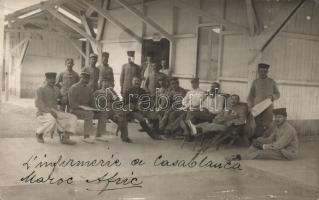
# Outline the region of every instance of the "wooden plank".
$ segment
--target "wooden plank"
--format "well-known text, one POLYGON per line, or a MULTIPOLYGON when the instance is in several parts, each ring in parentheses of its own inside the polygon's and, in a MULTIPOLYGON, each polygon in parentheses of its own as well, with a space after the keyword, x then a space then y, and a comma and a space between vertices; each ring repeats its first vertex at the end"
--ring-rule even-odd
POLYGON ((81 37, 81 35, 75 34, 65 33, 67 32, 63 33, 51 31, 42 30, 34 29, 17 29, 9 28, 5 28, 5 32, 18 33, 24 33, 39 34, 43 34, 55 36, 67 36, 73 38, 77 38, 77 39, 81 37))
POLYGON ((95 38, 94 38, 88 34, 82 29, 80 28, 74 23, 65 17, 61 14, 55 9, 51 8, 45 8, 46 10, 59 20, 77 32, 87 39, 91 41, 92 43, 96 43, 95 38))
POLYGON ((3 80, 3 76, 4 70, 3 72, 4 51, 4 18, 4 0, 0 0, 0 47, 3 47, 1 48, 0 49, 0 104, 1 106, 2 98, 2 92, 3 80))
POLYGON ((113 24, 117 26, 122 30, 131 36, 139 42, 142 43, 142 41, 141 37, 136 34, 131 30, 124 25, 118 20, 107 12, 107 11, 100 8, 96 5, 88 1, 84 0, 79 0, 89 7, 94 9, 97 13, 101 15, 108 20, 113 24))
MULTIPOLYGON (((98 20, 97 29, 96 40, 100 41, 101 40, 103 36, 106 23, 106 20, 103 16, 99 15, 98 16, 98 20)), ((102 9, 107 10, 109 10, 110 4, 111 1, 109 0, 103 0, 102 3, 102 9)))
POLYGON ((220 17, 211 13, 198 8, 196 8, 181 0, 175 0, 175 5, 176 5, 184 9, 191 11, 192 13, 196 13, 199 16, 205 16, 213 20, 213 21, 223 25, 226 27, 231 28, 239 29, 243 31, 245 33, 248 31, 246 27, 222 18, 223 17, 220 17))
POLYGON ((297 2, 299 3, 294 4, 290 3, 284 8, 285 10, 280 12, 280 13, 276 20, 275 25, 268 29, 266 29, 256 38, 254 42, 258 45, 256 45, 255 49, 259 51, 263 51, 273 39, 283 28, 295 14, 302 6, 306 0, 301 0, 297 2))
POLYGON ((83 27, 84 26, 86 33, 90 35, 91 37, 95 38, 96 36, 95 32, 94 32, 92 24, 90 20, 86 18, 88 17, 85 16, 85 13, 81 13, 81 18, 80 18, 82 22, 83 27))
POLYGON ((5 73, 4 71, 5 77, 5 101, 8 101, 9 99, 9 73, 11 69, 12 63, 12 58, 10 50, 11 48, 11 34, 7 32, 5 34, 5 73))
POLYGON ((23 48, 21 50, 20 54, 18 58, 17 67, 19 67, 21 70, 21 64, 22 64, 26 54, 27 50, 29 46, 30 40, 31 42, 31 36, 24 44, 23 48))
POLYGON ((255 9, 254 7, 253 0, 246 0, 247 16, 249 24, 250 36, 254 36, 258 30, 259 29, 259 25, 255 9))
POLYGON ((145 15, 140 11, 134 7, 130 5, 129 4, 129 3, 124 0, 114 0, 121 5, 133 14, 139 18, 147 24, 152 27, 157 31, 160 33, 169 40, 172 41, 173 41, 173 38, 171 34, 170 34, 154 21, 152 19, 145 15))
POLYGON ((29 36, 25 38, 13 47, 12 47, 10 51, 11 51, 12 54, 14 51, 18 49, 22 46, 27 42, 30 40, 31 36, 29 36))
POLYGON ((42 9, 44 4, 49 5, 61 5, 67 2, 67 0, 49 0, 51 1, 37 3, 19 10, 18 10, 11 14, 9 14, 5 16, 5 20, 11 20, 16 18, 20 16, 28 13, 38 9, 42 9))

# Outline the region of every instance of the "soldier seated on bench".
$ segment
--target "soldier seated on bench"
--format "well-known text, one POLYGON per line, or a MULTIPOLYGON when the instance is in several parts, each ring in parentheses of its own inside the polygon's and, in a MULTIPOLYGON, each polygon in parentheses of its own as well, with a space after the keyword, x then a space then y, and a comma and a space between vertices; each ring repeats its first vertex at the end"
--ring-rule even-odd
POLYGON ((230 107, 225 109, 215 117, 212 123, 206 122, 195 125, 190 121, 192 120, 188 120, 187 123, 191 131, 191 134, 195 136, 198 134, 202 133, 213 132, 238 132, 238 129, 241 129, 246 122, 247 116, 247 106, 244 104, 240 103, 240 97, 236 94, 234 94, 230 96, 230 107))
POLYGON ((90 136, 93 131, 93 119, 97 117, 98 121, 96 136, 96 140, 107 141, 102 135, 105 131, 104 129, 106 121, 106 118, 101 116, 96 115, 96 109, 91 106, 94 105, 94 100, 92 94, 92 90, 88 86, 89 81, 91 76, 86 72, 82 72, 80 76, 80 81, 72 86, 69 91, 69 100, 71 113, 75 115, 80 119, 84 120, 84 137, 83 141, 87 143, 94 143, 94 140, 91 139, 90 136))
MULTIPOLYGON (((118 102, 120 101, 119 97, 116 93, 113 88, 114 84, 113 80, 102 80, 100 83, 101 87, 102 88, 94 92, 93 97, 94 95, 95 105, 97 109, 99 109, 106 110, 97 114, 98 115, 103 118, 112 120, 112 121, 118 125, 118 129, 120 130, 121 134, 121 140, 124 142, 128 143, 132 143, 131 139, 128 136, 128 125, 127 116, 126 118, 127 113, 121 109, 117 109, 115 104, 112 103, 118 102)), ((106 124, 104 123, 105 124, 101 124, 101 129, 102 131, 106 131, 106 124)))
POLYGON ((297 133, 294 127, 289 124, 286 120, 287 116, 286 108, 281 108, 273 110, 275 117, 275 122, 274 120, 275 125, 274 129, 269 137, 265 138, 266 137, 260 137, 253 141, 253 145, 249 148, 247 153, 242 155, 240 154, 233 155, 229 157, 225 157, 227 161, 231 161, 245 159, 253 159, 276 160, 292 160, 296 158, 298 154, 298 138, 297 133))
POLYGON ((39 124, 36 131, 36 138, 39 143, 44 143, 44 137, 43 139, 44 134, 53 133, 57 131, 60 135, 60 142, 63 144, 73 145, 76 143, 70 139, 70 135, 75 133, 76 130, 77 118, 76 116, 69 113, 60 112, 57 108, 57 102, 59 95, 59 91, 54 86, 56 79, 56 73, 48 72, 50 73, 45 73, 46 80, 46 84, 38 88, 36 92, 35 105, 38 109, 36 120, 39 124))

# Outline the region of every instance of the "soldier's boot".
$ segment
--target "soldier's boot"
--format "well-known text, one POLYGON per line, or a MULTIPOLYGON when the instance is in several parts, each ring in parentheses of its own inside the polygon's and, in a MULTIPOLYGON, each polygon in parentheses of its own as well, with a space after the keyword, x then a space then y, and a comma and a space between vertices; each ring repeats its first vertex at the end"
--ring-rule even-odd
POLYGON ((76 142, 71 140, 70 138, 70 134, 68 133, 63 133, 62 135, 61 133, 60 141, 62 144, 71 145, 75 145, 76 143, 76 142))
POLYGON ((36 136, 37 142, 42 143, 44 143, 43 133, 38 134, 40 133, 36 133, 36 136))
POLYGON ((128 132, 127 127, 119 127, 119 128, 121 132, 121 136, 120 136, 122 141, 128 143, 134 143, 132 141, 128 136, 128 132))
POLYGON ((140 122, 140 124, 141 126, 151 138, 155 140, 160 140, 162 139, 159 135, 155 134, 153 130, 147 125, 146 121, 144 121, 140 122))

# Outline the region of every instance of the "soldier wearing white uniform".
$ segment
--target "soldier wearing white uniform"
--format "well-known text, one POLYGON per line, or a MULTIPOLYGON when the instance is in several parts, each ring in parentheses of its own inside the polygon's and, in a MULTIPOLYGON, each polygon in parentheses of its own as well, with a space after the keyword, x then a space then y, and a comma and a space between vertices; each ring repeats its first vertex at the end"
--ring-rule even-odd
POLYGON ((76 132, 77 117, 71 114, 58 111, 57 107, 57 103, 59 95, 59 91, 58 88, 55 88, 54 85, 56 81, 56 73, 46 73, 46 85, 42 86, 36 90, 35 106, 38 108, 37 117, 36 119, 39 125, 36 130, 36 138, 39 143, 45 143, 43 138, 44 134, 52 134, 57 131, 60 135, 60 142, 63 144, 67 144, 72 145, 76 143, 70 140, 69 135, 76 132))

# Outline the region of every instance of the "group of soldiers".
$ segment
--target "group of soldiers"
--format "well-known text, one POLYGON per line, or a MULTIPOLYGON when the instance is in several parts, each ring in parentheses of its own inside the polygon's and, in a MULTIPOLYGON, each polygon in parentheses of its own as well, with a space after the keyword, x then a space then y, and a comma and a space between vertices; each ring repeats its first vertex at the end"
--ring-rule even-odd
MULTIPOLYGON (((109 119, 117 124, 123 142, 131 143, 132 141, 128 136, 128 122, 135 119, 141 125, 141 131, 146 132, 153 140, 182 136, 192 140, 198 135, 211 132, 216 133, 236 132, 240 135, 247 122, 248 113, 258 104, 268 99, 272 102, 280 97, 279 91, 275 81, 267 76, 270 65, 262 63, 258 64, 258 71, 259 77, 252 84, 247 100, 247 105, 240 102, 239 95, 235 94, 230 95, 222 93, 219 82, 213 82, 210 89, 206 91, 200 88, 199 78, 191 79, 191 90, 187 90, 179 86, 178 78, 168 76, 166 62, 165 60, 160 63, 154 61, 151 54, 147 55, 146 61, 140 66, 134 63, 134 51, 127 51, 128 62, 123 65, 120 77, 121 96, 114 91, 114 78, 113 69, 108 65, 109 55, 106 51, 102 53, 102 66, 96 66, 98 58, 96 54, 90 54, 89 61, 89 66, 85 67, 79 75, 72 68, 74 64, 72 58, 65 61, 67 69, 56 78, 56 73, 46 73, 46 84, 37 90, 35 104, 38 109, 37 118, 39 125, 36 131, 36 137, 38 142, 44 143, 43 134, 58 132, 62 144, 76 144, 70 139, 70 135, 75 133, 77 119, 84 120, 84 142, 92 143, 96 140, 105 141, 106 124, 109 119), (93 118, 98 120, 95 139, 90 138, 93 134, 93 118)), ((272 103, 265 110, 255 117, 256 127, 253 135, 249 138, 252 144, 249 158, 293 159, 297 154, 298 150, 298 143, 297 134, 293 127, 286 121, 287 115, 286 110, 282 108, 273 110, 272 103), (273 123, 273 112, 275 116, 275 123, 273 123)), ((229 158, 229 160, 241 159, 245 156, 235 155, 229 158)))

